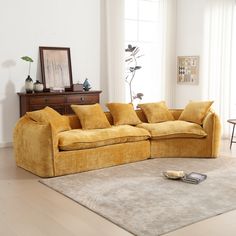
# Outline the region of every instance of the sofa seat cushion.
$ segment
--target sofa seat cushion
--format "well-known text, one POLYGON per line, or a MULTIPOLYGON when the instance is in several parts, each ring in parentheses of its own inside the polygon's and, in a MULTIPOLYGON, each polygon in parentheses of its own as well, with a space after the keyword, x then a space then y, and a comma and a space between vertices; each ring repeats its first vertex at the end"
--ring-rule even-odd
POLYGON ((152 139, 156 139, 175 138, 202 138, 207 136, 207 134, 200 125, 197 124, 184 121, 177 120, 175 121, 168 121, 160 123, 143 123, 138 125, 138 127, 143 128, 144 128, 150 132, 151 136, 152 139))
POLYGON ((110 128, 99 129, 87 130, 77 129, 73 129, 69 131, 62 132, 58 134, 59 146, 59 150, 71 150, 86 149, 109 145, 122 143, 127 142, 133 142, 137 141, 146 140, 151 136, 148 131, 142 128, 135 127, 127 125, 121 125, 119 126, 113 126, 110 128))

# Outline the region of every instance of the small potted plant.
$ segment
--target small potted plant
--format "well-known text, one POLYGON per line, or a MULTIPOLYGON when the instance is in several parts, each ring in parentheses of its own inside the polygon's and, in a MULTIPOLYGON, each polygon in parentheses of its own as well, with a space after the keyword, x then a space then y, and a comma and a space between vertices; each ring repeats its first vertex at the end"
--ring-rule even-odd
POLYGON ((26 93, 32 93, 33 91, 33 81, 31 77, 30 78, 31 64, 33 61, 33 59, 28 56, 24 56, 22 57, 21 58, 21 59, 29 63, 28 76, 25 81, 25 87, 26 93))

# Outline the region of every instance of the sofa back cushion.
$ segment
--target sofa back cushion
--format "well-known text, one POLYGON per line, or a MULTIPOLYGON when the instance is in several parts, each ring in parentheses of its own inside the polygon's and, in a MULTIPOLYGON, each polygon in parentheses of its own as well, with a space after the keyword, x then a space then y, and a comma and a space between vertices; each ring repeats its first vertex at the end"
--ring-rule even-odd
POLYGON ((95 129, 110 128, 111 126, 104 113, 100 105, 98 104, 95 104, 91 105, 71 105, 72 108, 74 112, 75 112, 79 119, 82 127, 82 129, 95 129))
POLYGON ((46 123, 50 123, 53 129, 54 129, 56 133, 69 130, 71 129, 70 124, 67 118, 59 113, 53 109, 49 107, 44 107, 46 108, 39 110, 25 113, 31 119, 37 122, 46 123))
POLYGON ((194 101, 190 101, 186 106, 180 116, 179 119, 180 120, 191 122, 201 125, 203 124, 203 121, 212 104, 213 104, 213 101, 198 101, 200 102, 194 101))
POLYGON ((169 110, 173 116, 175 120, 178 120, 180 116, 183 111, 183 109, 169 109, 169 110))
MULTIPOLYGON (((68 121, 72 129, 82 129, 82 127, 79 119, 77 115, 73 114, 71 115, 66 115, 65 117, 68 121)), ((179 117, 183 110, 184 109, 171 109, 169 110, 173 116, 175 120, 178 120, 179 117)), ((143 110, 139 109, 134 111, 136 112, 136 113, 139 118, 143 123, 147 123, 148 122, 146 117, 142 111, 143 110)), ((107 119, 112 126, 113 124, 113 119, 111 113, 108 111, 104 112, 104 115, 105 113, 107 119)))
POLYGON ((132 104, 122 103, 108 103, 106 105, 110 111, 111 114, 113 119, 114 125, 136 125, 142 123, 142 122, 137 115, 134 109, 132 104))
MULTIPOLYGON (((72 129, 82 129, 82 126, 80 121, 77 115, 73 114, 71 115, 66 115, 65 117, 67 118, 70 125, 72 129)), ((112 124, 113 126, 113 119, 111 113, 107 111, 108 112, 104 112, 105 115, 111 126, 112 124)))
POLYGON ((157 123, 161 122, 174 120, 174 118, 172 114, 169 110, 165 102, 164 101, 160 101, 162 102, 150 103, 140 104, 138 105, 141 109, 145 115, 149 123, 157 123))
POLYGON ((70 125, 71 129, 82 129, 82 127, 79 119, 77 115, 73 114, 69 115, 66 115, 64 116, 68 121, 70 125))

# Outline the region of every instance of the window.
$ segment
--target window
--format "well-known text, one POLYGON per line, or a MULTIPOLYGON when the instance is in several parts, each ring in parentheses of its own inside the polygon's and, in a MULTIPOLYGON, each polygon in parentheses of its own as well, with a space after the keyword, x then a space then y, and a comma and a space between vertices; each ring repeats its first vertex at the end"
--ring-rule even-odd
MULTIPOLYGON (((138 59, 138 66, 141 66, 142 68, 136 72, 136 74, 132 84, 133 90, 136 93, 140 92, 144 94, 142 102, 152 102, 157 101, 161 99, 159 91, 161 88, 161 64, 160 57, 161 59, 160 36, 160 20, 159 16, 160 6, 160 0, 125 0, 125 49, 129 43, 133 46, 138 46, 140 49, 140 54, 144 55, 138 59)), ((129 100, 129 91, 127 85, 126 96, 128 102, 129 100)))

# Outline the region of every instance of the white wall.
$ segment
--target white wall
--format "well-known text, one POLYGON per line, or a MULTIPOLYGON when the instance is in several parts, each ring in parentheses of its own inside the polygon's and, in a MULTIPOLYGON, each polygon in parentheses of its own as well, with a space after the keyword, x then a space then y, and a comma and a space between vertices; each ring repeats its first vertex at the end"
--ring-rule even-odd
POLYGON ((12 141, 12 134, 14 126, 19 117, 19 102, 17 92, 23 91, 24 86, 24 82, 28 73, 28 65, 19 58, 25 55, 31 56, 35 60, 32 64, 31 75, 34 81, 41 78, 38 47, 41 46, 47 46, 70 47, 71 53, 73 80, 75 82, 79 81, 83 82, 86 76, 92 84, 93 89, 100 89, 100 0, 39 0, 0 0, 0 98, 0 147, 12 141))
POLYGON ((206 4, 206 0, 177 0, 177 31, 176 39, 177 37, 176 48, 176 56, 193 56, 197 55, 200 56, 200 66, 199 85, 177 85, 175 77, 175 82, 174 84, 175 88, 174 103, 174 107, 178 108, 182 108, 191 100, 201 100, 203 96, 203 91, 202 70, 203 66, 202 64, 204 41, 203 33, 204 31, 204 13, 206 4))

